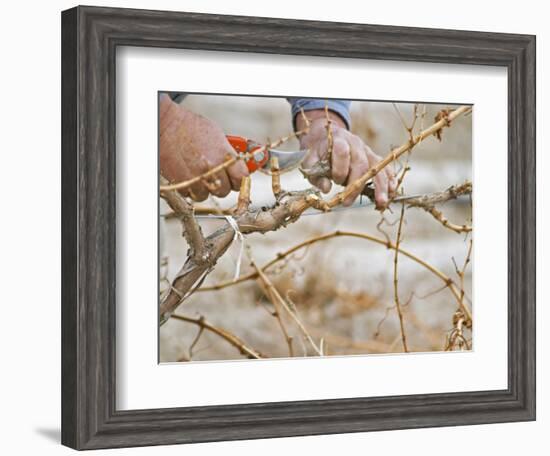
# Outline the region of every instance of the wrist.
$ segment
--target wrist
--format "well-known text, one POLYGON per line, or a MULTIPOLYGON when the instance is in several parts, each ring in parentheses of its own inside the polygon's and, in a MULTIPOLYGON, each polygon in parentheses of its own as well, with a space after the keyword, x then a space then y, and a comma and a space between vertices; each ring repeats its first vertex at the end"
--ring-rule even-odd
MULTIPOLYGON (((312 110, 306 111, 304 113, 306 117, 311 124, 316 123, 326 122, 327 118, 327 114, 324 109, 316 109, 312 110)), ((342 117, 333 111, 328 110, 328 117, 332 122, 332 124, 342 128, 347 129, 346 124, 342 117)), ((305 129, 307 124, 302 113, 298 113, 296 117, 296 129, 299 131, 305 129)))

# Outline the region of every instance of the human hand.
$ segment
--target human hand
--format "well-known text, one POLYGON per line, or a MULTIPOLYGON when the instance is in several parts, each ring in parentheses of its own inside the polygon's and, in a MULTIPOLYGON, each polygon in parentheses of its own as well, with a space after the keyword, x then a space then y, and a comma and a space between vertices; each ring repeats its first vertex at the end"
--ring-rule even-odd
MULTIPOLYGON (((333 143, 331 162, 331 178, 336 184, 347 185, 358 179, 381 160, 363 140, 346 129, 344 121, 336 114, 330 111, 328 115, 331 120, 333 143)), ((309 132, 300 137, 301 148, 310 150, 301 167, 306 169, 310 168, 321 160, 326 159, 328 151, 328 141, 326 125, 327 121, 324 109, 307 111, 306 115, 310 122, 309 132)), ((395 193, 397 184, 394 172, 387 166, 373 178, 375 190, 375 201, 378 208, 385 208, 389 200, 395 193)), ((323 192, 328 193, 332 187, 331 180, 327 177, 313 177, 309 181, 323 192)), ((350 206, 362 190, 359 189, 344 200, 343 205, 350 206)), ((296 119, 297 131, 306 128, 306 120, 299 114, 296 119)))
MULTIPOLYGON (((160 98, 159 141, 160 166, 161 174, 172 183, 182 182, 203 174, 214 167, 226 161, 235 154, 224 133, 218 125, 172 101, 168 95, 162 94, 160 98)), ((191 197, 194 201, 204 201, 210 193, 223 198, 232 190, 238 191, 243 177, 248 176, 248 170, 245 163, 241 160, 208 178, 189 187, 179 190, 183 195, 191 197)))

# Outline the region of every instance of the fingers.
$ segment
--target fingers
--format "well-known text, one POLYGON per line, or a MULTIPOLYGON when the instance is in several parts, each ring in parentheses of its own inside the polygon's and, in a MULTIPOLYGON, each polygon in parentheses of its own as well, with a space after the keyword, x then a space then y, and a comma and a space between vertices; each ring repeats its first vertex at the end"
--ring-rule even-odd
POLYGON ((231 189, 231 185, 229 177, 225 170, 224 170, 217 173, 212 177, 208 180, 208 184, 205 184, 208 190, 214 195, 218 197, 225 197, 229 193, 231 189))
POLYGON ((191 186, 188 191, 189 195, 194 201, 201 202, 207 199, 209 194, 209 191, 206 186, 202 183, 198 183, 191 186))
MULTIPOLYGON (((159 158, 161 174, 171 183, 175 183, 185 181, 191 179, 192 175, 181 155, 174 152, 172 136, 167 134, 160 137, 159 148, 159 158)), ((180 192, 184 197, 189 195, 187 189, 181 189, 180 192)))
MULTIPOLYGON (((205 179, 205 186, 209 192, 218 197, 225 197, 231 190, 233 186, 228 169, 223 169, 207 179, 205 179)), ((227 144, 222 143, 219 152, 210 156, 206 156, 208 170, 220 165, 231 157, 232 149, 231 145, 226 140, 227 144)))
POLYGON ((337 184, 344 184, 348 177, 350 165, 350 146, 348 142, 342 138, 334 138, 332 154, 331 172, 333 181, 337 184))
POLYGON ((310 183, 326 194, 330 191, 332 187, 332 183, 330 179, 325 177, 319 177, 317 178, 309 178, 310 183))
MULTIPOLYGON (((190 196, 197 201, 202 201, 207 198, 210 193, 218 197, 224 197, 228 195, 231 190, 239 191, 242 179, 249 175, 248 169, 244 161, 240 160, 229 167, 218 172, 212 176, 193 187, 190 196)), ((206 157, 206 160, 202 157, 193 162, 204 164, 195 168, 196 175, 200 175, 230 159, 234 152, 232 147, 224 137, 225 143, 218 144, 218 150, 209 149, 214 153, 206 157)))
POLYGON ((318 188, 320 190, 324 193, 328 193, 331 189, 332 187, 332 183, 330 179, 326 177, 312 177, 307 179, 311 182, 311 184, 318 188))
MULTIPOLYGON (((328 142, 324 139, 319 141, 312 146, 309 152, 302 163, 302 168, 307 169, 312 168, 316 164, 326 155, 327 147, 328 142)), ((310 177, 308 179, 311 184, 318 188, 324 193, 328 193, 332 186, 330 179, 323 177, 310 177)))
MULTIPOLYGON (((355 141, 353 140, 349 142, 350 146, 350 170, 347 182, 348 186, 365 174, 369 169, 374 167, 382 159, 377 155, 366 145, 361 140, 355 141)), ((386 207, 390 198, 394 196, 397 184, 397 180, 393 171, 390 167, 386 167, 377 174, 373 179, 375 190, 375 201, 377 208, 382 209, 386 207)), ((344 200, 343 205, 348 206, 352 204, 363 189, 359 187, 344 200)))
POLYGON ((324 193, 328 193, 330 190, 332 186, 331 180, 330 179, 325 177, 322 177, 317 179, 315 184, 312 185, 314 185, 318 188, 324 193))
MULTIPOLYGON (((197 201, 202 201, 207 198, 209 193, 222 198, 228 195, 231 190, 239 191, 242 179, 250 174, 244 161, 238 161, 226 169, 218 172, 212 176, 203 180, 202 182, 191 187, 190 196, 197 201)), ((221 164, 229 159, 229 153, 224 156, 220 155, 220 159, 213 163, 207 163, 207 166, 196 170, 198 175, 206 173, 209 170, 221 164)))
MULTIPOLYGON (((369 170, 369 162, 366 153, 366 151, 362 145, 362 142, 354 141, 351 145, 350 170, 348 180, 347 182, 348 186, 354 182, 369 170)), ((350 206, 361 192, 362 191, 362 187, 356 190, 347 197, 343 202, 343 206, 350 206)))
POLYGON ((248 169, 244 161, 240 160, 234 164, 230 166, 227 170, 227 172, 232 190, 239 191, 241 182, 243 178, 249 175, 248 169))
MULTIPOLYGON (((375 201, 377 208, 382 209, 387 207, 389 200, 395 193, 397 182, 395 176, 391 167, 387 166, 382 170, 373 178, 375 189, 375 201)), ((374 167, 382 159, 377 155, 365 144, 365 152, 368 158, 370 167, 374 167)))
MULTIPOLYGON (((348 177, 350 165, 350 146, 346 140, 338 137, 334 137, 331 161, 331 173, 332 181, 338 184, 343 184, 348 177)), ((326 157, 328 150, 328 141, 324 139, 316 144, 310 154, 306 158, 303 163, 303 167, 307 169, 311 167, 321 160, 326 157)), ((333 185, 330 178, 326 177, 320 177, 316 178, 309 178, 310 182, 324 193, 328 193, 333 185)))
MULTIPOLYGON (((204 201, 210 193, 221 198, 227 196, 231 190, 239 191, 241 180, 249 174, 248 170, 244 162, 239 161, 228 168, 217 173, 190 187, 188 194, 194 201, 204 201)), ((221 163, 214 163, 196 170, 197 175, 203 174, 221 163)))
POLYGON ((326 139, 324 139, 313 143, 309 145, 309 150, 302 162, 301 167, 304 169, 309 169, 313 167, 317 162, 323 158, 325 153, 326 153, 327 143, 326 139))
POLYGON ((383 171, 377 174, 373 179, 375 188, 375 202, 377 208, 385 208, 387 205, 389 200, 388 191, 388 187, 389 179, 387 173, 383 171))

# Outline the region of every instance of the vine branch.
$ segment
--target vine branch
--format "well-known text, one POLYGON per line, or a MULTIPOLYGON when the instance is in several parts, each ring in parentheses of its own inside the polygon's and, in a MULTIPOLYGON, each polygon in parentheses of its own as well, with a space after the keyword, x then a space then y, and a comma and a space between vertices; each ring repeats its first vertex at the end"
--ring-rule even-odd
MULTIPOLYGON (((298 244, 287 250, 278 254, 275 258, 261 267, 261 271, 265 271, 274 265, 295 252, 316 243, 339 237, 354 237, 370 241, 384 246, 389 249, 396 250, 396 245, 386 240, 365 233, 337 230, 333 232, 311 238, 298 244)), ((462 307, 467 318, 471 319, 471 312, 466 304, 462 299, 456 283, 448 276, 435 267, 409 251, 399 247, 399 252, 403 255, 425 268, 441 280, 444 284, 444 288, 448 288, 453 295, 460 307, 462 307)), ((236 280, 223 282, 210 286, 199 288, 196 292, 218 290, 259 277, 257 271, 249 274, 242 276, 236 280)))
POLYGON ((207 330, 217 335, 225 340, 233 346, 238 349, 240 353, 251 359, 257 359, 266 358, 260 352, 250 347, 238 337, 227 330, 217 327, 206 321, 204 317, 194 318, 179 314, 172 314, 170 318, 193 324, 198 326, 204 330, 207 330))
POLYGON ((405 331, 403 313, 399 297, 398 286, 398 260, 400 249, 401 236, 404 217, 405 211, 405 205, 406 204, 402 203, 401 211, 400 215, 398 228, 396 238, 394 252, 394 280, 393 278, 394 285, 394 297, 395 305, 399 320, 401 337, 404 351, 407 352, 409 351, 407 344, 406 332, 405 331))

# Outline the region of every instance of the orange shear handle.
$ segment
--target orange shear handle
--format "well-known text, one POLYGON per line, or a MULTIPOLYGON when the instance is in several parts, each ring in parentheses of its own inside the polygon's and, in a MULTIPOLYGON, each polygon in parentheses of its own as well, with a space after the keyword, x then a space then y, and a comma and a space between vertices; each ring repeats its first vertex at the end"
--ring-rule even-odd
POLYGON ((267 150, 262 150, 262 146, 253 141, 241 136, 227 135, 227 139, 238 155, 243 155, 245 156, 244 160, 250 173, 252 173, 263 167, 267 162, 269 158, 267 150))

